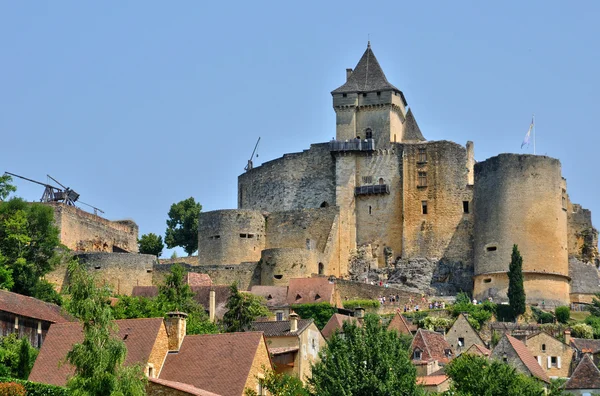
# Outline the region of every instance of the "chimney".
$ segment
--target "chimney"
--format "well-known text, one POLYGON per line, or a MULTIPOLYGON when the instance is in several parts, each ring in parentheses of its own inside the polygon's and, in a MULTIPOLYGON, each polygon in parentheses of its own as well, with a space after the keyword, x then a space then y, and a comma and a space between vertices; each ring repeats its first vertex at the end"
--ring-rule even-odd
POLYGON ((166 330, 168 338, 168 348, 169 352, 173 351, 178 352, 182 342, 186 334, 186 319, 188 315, 186 313, 175 311, 177 312, 169 312, 165 315, 167 316, 164 320, 166 330))
POLYGON ((354 313, 354 317, 358 319, 359 322, 362 322, 364 319, 364 308, 360 307, 356 307, 354 313))
POLYGON ((216 301, 216 294, 215 290, 211 288, 210 292, 209 293, 209 316, 210 322, 214 323, 215 321, 216 301))
POLYGON ((293 312, 289 315, 290 325, 290 332, 294 332, 298 331, 298 318, 299 316, 294 312, 293 312))
POLYGON ((347 68, 346 71, 346 76, 347 80, 349 79, 353 72, 353 69, 351 68, 347 68))
POLYGON ((565 344, 569 345, 570 347, 571 334, 570 330, 565 330, 564 332, 564 336, 565 344))

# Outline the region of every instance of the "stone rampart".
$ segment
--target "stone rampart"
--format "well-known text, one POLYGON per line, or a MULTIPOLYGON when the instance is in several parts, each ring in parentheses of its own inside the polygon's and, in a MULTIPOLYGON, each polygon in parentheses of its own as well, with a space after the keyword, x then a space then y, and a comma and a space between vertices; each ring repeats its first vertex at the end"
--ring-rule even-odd
POLYGON ((130 220, 116 221, 111 221, 90 213, 84 211, 76 207, 67 205, 60 203, 46 203, 54 209, 54 217, 55 223, 60 231, 60 239, 62 244, 75 251, 90 252, 125 252, 138 253, 138 248, 137 242, 138 234, 138 227, 135 222, 130 220))
MULTIPOLYGON (((245 262, 245 263, 229 265, 191 265, 184 263, 176 263, 182 266, 188 272, 208 274, 210 276, 213 285, 230 285, 237 281, 239 290, 248 290, 255 285, 260 285, 260 267, 258 263, 254 262, 245 262)), ((159 264, 154 266, 153 281, 153 285, 159 285, 163 283, 165 276, 169 274, 172 264, 159 264)))
POLYGON ((197 254, 192 256, 186 256, 174 258, 163 259, 163 258, 159 259, 159 264, 168 264, 183 263, 191 265, 198 265, 199 261, 197 254))

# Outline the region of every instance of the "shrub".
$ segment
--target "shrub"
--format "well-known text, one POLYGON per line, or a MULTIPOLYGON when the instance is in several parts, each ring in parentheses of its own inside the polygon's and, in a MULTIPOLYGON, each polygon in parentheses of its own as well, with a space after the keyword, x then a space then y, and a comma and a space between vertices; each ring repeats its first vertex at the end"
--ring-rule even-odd
POLYGON ((587 324, 591 326, 593 330, 593 334, 594 338, 599 339, 600 339, 600 317, 591 315, 585 318, 585 324, 587 324))
POLYGON ((343 305, 345 309, 350 309, 350 310, 354 309, 358 307, 361 307, 365 309, 370 308, 379 308, 380 304, 378 300, 349 300, 343 302, 343 305))
POLYGON ((542 324, 553 323, 555 318, 553 314, 548 312, 543 311, 535 307, 531 307, 533 315, 536 320, 538 324, 542 324))
POLYGON ((429 317, 424 318, 423 323, 423 327, 429 330, 433 331, 440 328, 448 329, 450 326, 450 320, 449 320, 445 318, 428 316, 429 317))
MULTIPOLYGON (((0 384, 7 383, 15 383, 20 385, 24 387, 27 396, 68 396, 69 394, 68 390, 65 388, 57 386, 21 380, 10 378, 0 378, 0 384)), ((2 389, 0 387, 0 394, 2 395, 6 394, 1 392, 2 389)))
POLYGON ((560 306, 555 309, 555 313, 557 320, 561 323, 562 323, 566 324, 570 318, 570 310, 568 306, 560 306))
POLYGON ((581 338, 592 339, 594 335, 594 333, 593 329, 590 325, 583 323, 578 323, 574 325, 573 325, 571 329, 572 336, 576 338, 581 338))
POLYGON ((20 384, 13 382, 7 382, 5 383, 0 383, 0 395, 7 396, 26 396, 26 390, 24 386, 20 384))
POLYGON ((291 308, 303 319, 314 319, 316 326, 321 330, 327 323, 333 314, 337 312, 337 309, 326 302, 321 303, 311 303, 294 305, 293 304, 291 308))

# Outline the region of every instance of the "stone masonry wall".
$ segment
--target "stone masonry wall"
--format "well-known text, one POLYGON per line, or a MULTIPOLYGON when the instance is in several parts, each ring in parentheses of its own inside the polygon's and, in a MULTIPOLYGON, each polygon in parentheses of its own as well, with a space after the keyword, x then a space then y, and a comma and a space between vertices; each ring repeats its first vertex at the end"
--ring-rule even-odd
MULTIPOLYGON (((230 285, 237 281, 239 290, 248 290, 255 285, 260 285, 260 268, 259 263, 255 262, 225 265, 191 265, 184 263, 178 263, 188 272, 209 274, 213 285, 230 285)), ((159 264, 154 266, 152 284, 158 285, 163 284, 165 276, 169 274, 172 264, 159 264)))
POLYGON ((62 244, 75 251, 92 252, 127 252, 138 253, 138 248, 137 242, 138 234, 138 227, 132 220, 115 221, 111 221, 90 213, 84 211, 76 207, 67 205, 60 203, 46 203, 54 209, 54 217, 56 225, 60 231, 60 239, 62 244))
POLYGON ((581 205, 571 203, 569 199, 567 205, 568 239, 569 258, 575 258, 582 261, 594 263, 596 266, 600 266, 600 255, 598 252, 598 231, 592 226, 592 218, 590 210, 582 208, 581 205))

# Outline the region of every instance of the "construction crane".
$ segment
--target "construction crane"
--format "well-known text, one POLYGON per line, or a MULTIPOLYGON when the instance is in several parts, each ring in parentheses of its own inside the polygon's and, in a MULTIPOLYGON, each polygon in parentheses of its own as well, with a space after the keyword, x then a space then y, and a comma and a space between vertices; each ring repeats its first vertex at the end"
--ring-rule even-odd
POLYGON ((258 157, 258 152, 257 154, 256 152, 261 138, 259 137, 257 141, 253 151, 249 160, 248 161, 247 166, 244 168, 246 172, 252 169, 253 169, 253 163, 252 159, 254 158, 255 153, 256 153, 256 157, 258 157))
POLYGON ((30 182, 44 186, 44 191, 40 201, 45 203, 54 202, 61 202, 69 206, 75 206, 76 202, 90 207, 94 209, 94 213, 96 216, 98 212, 105 213, 101 210, 93 206, 77 200, 79 200, 80 195, 71 188, 67 187, 48 174, 47 177, 62 187, 60 188, 50 184, 41 182, 19 175, 9 172, 5 172, 5 174, 29 181, 30 182))

